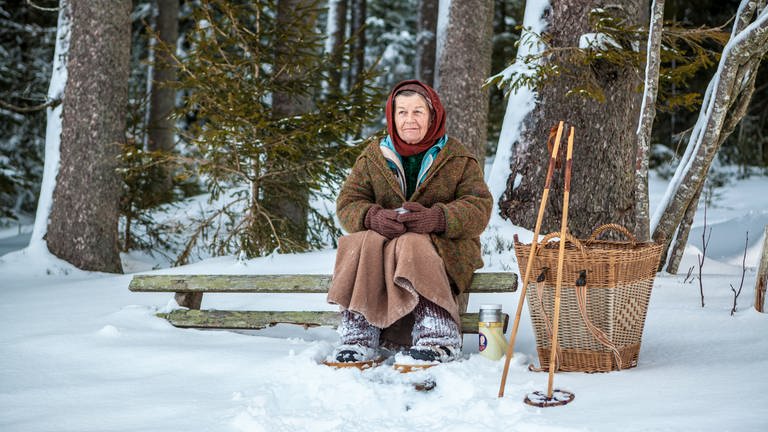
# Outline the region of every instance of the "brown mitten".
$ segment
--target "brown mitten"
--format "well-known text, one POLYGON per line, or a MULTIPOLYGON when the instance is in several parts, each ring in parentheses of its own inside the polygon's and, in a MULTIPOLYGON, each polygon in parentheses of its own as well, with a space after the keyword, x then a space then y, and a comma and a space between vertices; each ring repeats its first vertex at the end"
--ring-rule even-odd
POLYGON ((385 209, 378 205, 375 205, 368 210, 364 223, 364 226, 390 239, 391 239, 406 232, 406 229, 402 222, 397 221, 397 213, 395 210, 385 209))
POLYGON ((397 220, 405 225, 408 232, 423 233, 437 233, 444 232, 446 228, 446 219, 443 210, 437 206, 427 208, 417 202, 405 202, 402 207, 409 212, 398 215, 397 220))

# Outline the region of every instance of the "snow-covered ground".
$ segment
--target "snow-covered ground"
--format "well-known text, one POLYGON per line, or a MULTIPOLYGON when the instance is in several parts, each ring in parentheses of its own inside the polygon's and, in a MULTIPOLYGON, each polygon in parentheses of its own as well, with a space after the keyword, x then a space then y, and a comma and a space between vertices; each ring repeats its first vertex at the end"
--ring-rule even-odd
MULTIPOLYGON (((178 330, 154 314, 174 305, 171 294, 130 293, 127 287, 132 276, 81 272, 38 251, 30 249, 0 256, 0 431, 426 431, 768 431, 768 317, 753 310, 755 272, 763 230, 768 221, 768 177, 755 177, 725 186, 708 212, 708 222, 713 231, 703 278, 706 307, 700 306, 698 281, 684 282, 685 271, 696 262, 703 214, 700 210, 679 275, 658 274, 650 303, 638 368, 602 374, 557 373, 554 386, 572 391, 577 397, 568 406, 544 409, 534 408, 521 402, 528 392, 547 389, 547 374, 527 371, 528 363, 538 363, 529 316, 524 314, 504 399, 496 398, 503 361, 493 362, 478 355, 476 335, 465 336, 465 359, 434 370, 439 386, 430 393, 415 392, 386 367, 367 372, 336 370, 318 364, 338 340, 334 330, 281 326, 254 332, 178 330), (748 268, 735 316, 729 314, 734 297, 729 286, 739 287, 746 229, 749 233, 748 268)), ((327 250, 307 254, 279 255, 243 262, 227 257, 149 273, 331 273, 335 252, 327 250)), ((204 307, 224 309, 333 309, 318 295, 226 295, 205 297, 204 307)), ((518 294, 472 296, 469 309, 475 311, 480 303, 497 302, 513 314, 518 294)), ((487 270, 518 269, 509 251, 497 253, 486 256, 487 270)), ((154 263, 126 255, 126 269, 146 272, 154 263)), ((497 237, 511 242, 511 233, 523 231, 507 226, 489 230, 488 242, 497 237)), ((652 201, 663 192, 664 183, 652 181, 652 201)))

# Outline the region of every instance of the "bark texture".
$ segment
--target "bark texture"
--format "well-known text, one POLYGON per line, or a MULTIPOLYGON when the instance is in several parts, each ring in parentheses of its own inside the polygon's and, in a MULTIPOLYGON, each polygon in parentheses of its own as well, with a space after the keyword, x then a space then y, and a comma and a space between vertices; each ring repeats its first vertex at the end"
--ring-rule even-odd
POLYGON ((647 241, 650 237, 650 225, 648 183, 648 173, 651 133, 656 112, 655 107, 658 90, 660 59, 660 50, 662 34, 664 8, 665 0, 654 0, 652 4, 648 42, 646 48, 647 53, 646 60, 645 89, 637 132, 635 187, 635 213, 636 221, 634 233, 639 241, 647 241))
POLYGON ((365 52, 367 41, 365 31, 365 23, 367 15, 367 0, 353 0, 352 6, 351 23, 351 32, 354 37, 353 52, 351 57, 353 60, 351 71, 350 88, 361 81, 363 72, 365 69, 365 52))
POLYGON ((48 248, 52 253, 82 269, 118 273, 122 271, 118 247, 118 231, 120 180, 117 170, 121 144, 124 140, 130 53, 130 22, 131 0, 112 1, 100 0, 87 2, 77 1, 71 3, 71 35, 68 65, 68 79, 64 96, 62 122, 60 167, 55 186, 47 236, 48 248))
POLYGON ((419 9, 418 20, 418 25, 416 45, 416 78, 421 81, 433 87, 434 87, 434 81, 436 57, 436 40, 439 0, 421 0, 419 9))
MULTIPOLYGON (((561 75, 544 84, 539 91, 536 107, 524 120, 520 140, 514 143, 511 171, 506 190, 499 202, 502 215, 517 225, 532 229, 535 222, 538 206, 544 185, 549 156, 546 141, 551 127, 562 119, 576 128, 573 155, 573 169, 569 207, 569 230, 578 237, 587 236, 597 226, 608 223, 617 223, 630 228, 635 227, 634 204, 636 144, 636 131, 641 95, 636 90, 641 83, 639 76, 631 67, 598 62, 590 67, 571 65, 577 72, 572 75, 561 75), (587 74, 600 84, 607 99, 602 103, 577 96, 567 96, 568 91, 582 83, 587 74)), ((578 46, 580 34, 589 33, 588 14, 591 9, 605 6, 607 2, 566 0, 553 2, 547 34, 554 49, 578 46)), ((542 233, 559 230, 562 213, 563 173, 561 169, 553 178, 548 208, 543 220, 542 233)), ((617 16, 625 18, 629 24, 637 24, 647 5, 646 0, 621 0, 610 4, 621 6, 611 8, 617 16)), ((558 61, 559 56, 556 52, 548 61, 558 61)))
MULTIPOLYGON (((331 60, 334 65, 342 65, 344 62, 344 41, 346 36, 347 18, 347 0, 330 0, 329 14, 328 18, 329 26, 334 31, 329 35, 330 43, 331 60)), ((340 67, 331 67, 329 71, 329 86, 331 91, 339 91, 342 78, 342 68, 340 67)))
MULTIPOLYGON (((175 104, 175 90, 163 84, 176 81, 176 70, 172 59, 169 53, 162 49, 156 51, 156 62, 152 70, 152 87, 150 99, 148 134, 148 150, 153 151, 171 152, 175 147, 174 138, 174 123, 170 116, 175 104)), ((175 48, 178 37, 178 26, 179 4, 178 0, 157 0, 158 12, 156 23, 156 29, 159 42, 175 48)), ((164 197, 170 197, 173 185, 171 171, 165 167, 161 167, 157 181, 152 185, 155 194, 164 197)))
POLYGON ((486 150, 487 123, 489 92, 481 87, 490 73, 492 46, 493 14, 493 0, 463 0, 451 2, 444 46, 439 60, 437 84, 441 100, 446 110, 448 135, 457 139, 470 149, 478 159, 482 168, 486 150))

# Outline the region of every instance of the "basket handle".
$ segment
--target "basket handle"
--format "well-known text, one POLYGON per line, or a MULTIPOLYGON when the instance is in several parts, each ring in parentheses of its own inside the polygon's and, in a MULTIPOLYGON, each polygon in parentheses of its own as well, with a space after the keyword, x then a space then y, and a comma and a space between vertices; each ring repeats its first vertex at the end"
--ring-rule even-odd
POLYGON ((588 239, 586 240, 587 244, 594 242, 603 233, 609 230, 615 231, 620 233, 624 235, 629 241, 633 247, 637 244, 637 240, 635 236, 625 227, 621 225, 617 224, 605 224, 595 229, 588 239))
MULTIPOLYGON (((582 255, 586 255, 586 251, 582 242, 568 232, 566 232, 565 236, 565 240, 577 246, 580 251, 582 255)), ((560 238, 561 234, 560 232, 551 232, 546 234, 538 244, 542 247, 537 248, 537 255, 541 249, 545 245, 550 241, 555 238, 560 238)))

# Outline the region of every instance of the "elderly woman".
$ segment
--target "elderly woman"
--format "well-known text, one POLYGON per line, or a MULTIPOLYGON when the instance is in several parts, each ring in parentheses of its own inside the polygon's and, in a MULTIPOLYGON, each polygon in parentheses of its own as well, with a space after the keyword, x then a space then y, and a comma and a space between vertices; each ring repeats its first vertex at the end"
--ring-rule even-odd
POLYGON ((328 294, 328 301, 341 306, 342 320, 339 331, 341 342, 332 355, 332 361, 344 363, 367 362, 380 357, 379 349, 382 345, 410 347, 405 354, 417 360, 445 362, 457 359, 461 349, 460 316, 456 296, 469 287, 474 270, 483 266, 479 237, 489 221, 492 200, 477 159, 460 142, 447 136, 445 113, 437 94, 431 87, 416 80, 398 83, 389 95, 386 106, 387 134, 383 139, 371 139, 355 163, 337 198, 337 216, 348 234, 339 240, 332 287, 328 294))

